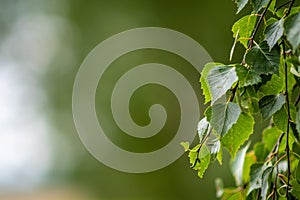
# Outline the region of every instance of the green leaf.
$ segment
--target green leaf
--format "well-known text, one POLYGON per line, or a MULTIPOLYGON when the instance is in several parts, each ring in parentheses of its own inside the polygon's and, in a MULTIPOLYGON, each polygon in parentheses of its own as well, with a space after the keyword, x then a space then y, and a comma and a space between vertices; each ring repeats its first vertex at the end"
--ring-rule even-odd
POLYGON ((247 4, 249 0, 234 0, 237 5, 238 9, 236 14, 238 14, 245 6, 247 4))
POLYGON ((237 121, 241 112, 240 108, 236 103, 228 102, 230 103, 222 104, 217 104, 213 105, 206 110, 205 114, 207 118, 211 125, 214 129, 219 135, 224 136, 228 131, 237 121))
POLYGON ((295 67, 291 67, 290 72, 295 75, 295 76, 300 77, 300 66, 298 66, 297 69, 295 67))
POLYGON ((247 15, 238 20, 232 27, 232 31, 233 35, 234 38, 238 37, 238 40, 246 49, 248 46, 249 39, 251 36, 256 23, 257 17, 254 15, 247 15))
POLYGON ((189 149, 189 144, 190 146, 189 142, 181 142, 180 145, 183 146, 183 147, 186 153, 189 149))
POLYGON ((281 75, 281 73, 279 77, 277 74, 273 74, 270 81, 269 81, 264 85, 262 85, 259 89, 260 92, 265 95, 270 95, 277 94, 283 91, 284 89, 284 79, 281 75))
POLYGON ((221 140, 222 143, 225 148, 229 151, 232 158, 233 160, 236 154, 236 153, 242 144, 247 140, 248 140, 249 136, 253 133, 254 121, 253 117, 249 115, 246 113, 241 113, 237 121, 228 132, 221 140))
POLYGON ((254 44, 256 45, 247 52, 245 59, 246 63, 250 65, 253 70, 254 71, 259 74, 269 74, 278 73, 279 69, 280 61, 280 49, 278 45, 275 45, 269 52, 269 47, 266 41, 265 41, 260 44, 261 45, 254 44))
POLYGON ((284 25, 284 20, 282 19, 280 20, 270 24, 266 27, 265 34, 265 39, 267 42, 269 46, 269 49, 270 51, 281 37, 283 34, 284 30, 283 23, 284 25))
POLYGON ((273 117, 273 121, 277 128, 282 131, 285 132, 287 129, 288 118, 287 111, 285 106, 283 106, 280 110, 275 113, 273 117))
POLYGON ((255 163, 251 166, 250 173, 250 184, 248 192, 248 196, 253 190, 260 188, 261 188, 262 184, 262 176, 263 172, 266 167, 263 163, 255 163))
POLYGON ((294 51, 299 47, 300 43, 300 36, 299 38, 300 32, 300 25, 299 27, 300 21, 300 12, 299 12, 295 14, 290 16, 286 19, 284 24, 285 32, 287 39, 290 43, 293 48, 294 51))
POLYGON ((300 199, 300 185, 294 178, 292 181, 291 179, 292 191, 291 192, 293 196, 294 196, 298 199, 300 199))
POLYGON ((218 140, 212 144, 214 145, 212 146, 210 151, 211 157, 211 162, 214 162, 217 157, 218 154, 220 150, 221 144, 219 140, 218 140))
POLYGON ((269 187, 269 182, 268 180, 271 173, 273 169, 273 167, 269 167, 271 166, 267 167, 264 171, 262 175, 262 185, 261 194, 262 200, 266 200, 268 195, 267 196, 269 187))
POLYGON ((300 132, 300 106, 297 107, 296 122, 296 128, 299 134, 300 132))
POLYGON ((238 78, 235 71, 235 67, 229 66, 217 66, 210 71, 207 77, 208 84, 210 89, 212 101, 212 105, 214 103, 228 91, 231 87, 238 79, 238 78))
POLYGON ((199 144, 193 148, 189 151, 189 155, 188 155, 190 163, 192 166, 196 163, 197 159, 199 159, 199 153, 198 153, 200 146, 200 144, 199 144))
MULTIPOLYGON (((263 140, 265 144, 265 147, 269 153, 272 150, 276 143, 279 137, 282 133, 283 132, 279 130, 275 127, 270 127, 272 128, 267 128, 263 131, 262 136, 263 134, 263 140)), ((281 143, 283 143, 282 141, 281 143)))
POLYGON ((266 6, 269 0, 252 0, 253 8, 254 6, 255 13, 258 13, 262 8, 266 6))
POLYGON ((264 144, 261 142, 259 142, 255 144, 254 147, 255 154, 257 161, 262 162, 260 161, 264 161, 267 155, 267 151, 264 144))
POLYGON ((193 169, 198 171, 198 175, 201 179, 203 177, 204 173, 208 167, 210 163, 210 153, 208 148, 205 144, 203 145, 198 144, 198 145, 193 148, 189 153, 190 163, 191 164, 193 169))
MULTIPOLYGON (((273 115, 273 121, 277 128, 280 130, 284 132, 286 132, 287 128, 288 120, 288 115, 286 106, 285 104, 282 108, 273 115)), ((294 105, 295 104, 290 104, 290 109, 291 119, 294 120, 296 119, 296 109, 294 105)))
POLYGON ((236 185, 241 186, 243 183, 243 174, 244 164, 246 153, 250 145, 249 142, 247 145, 239 150, 235 158, 231 163, 231 168, 230 168, 233 175, 235 179, 236 185))
POLYGON ((220 149, 217 155, 217 159, 220 165, 222 165, 223 151, 222 147, 222 143, 220 143, 220 149))
POLYGON ((265 120, 271 116, 279 110, 280 110, 283 105, 285 102, 285 100, 284 95, 280 94, 276 95, 272 95, 266 96, 259 100, 259 106, 261 110, 261 114, 262 114, 264 120, 265 120))
POLYGON ((208 147, 205 145, 201 148, 199 156, 200 158, 200 162, 198 166, 197 164, 198 176, 201 178, 203 178, 203 176, 210 163, 210 155, 208 147))
POLYGON ((201 88, 202 88, 205 99, 205 104, 209 102, 210 100, 211 102, 211 95, 207 80, 207 77, 210 71, 210 70, 219 65, 223 65, 220 63, 215 63, 209 62, 211 63, 207 63, 204 67, 201 73, 200 81, 201 83, 201 88))
POLYGON ((296 173, 296 179, 299 184, 300 182, 300 163, 299 161, 297 166, 296 173))
POLYGON ((227 200, 240 200, 245 198, 243 192, 244 191, 240 191, 236 193, 229 197, 227 200))
POLYGON ((250 85, 254 85, 260 82, 261 82, 261 77, 256 72, 251 69, 247 69, 247 68, 241 65, 236 65, 236 71, 239 81, 239 87, 245 87, 250 85))
POLYGON ((243 169, 243 173, 242 177, 243 183, 248 183, 250 180, 250 169, 252 164, 256 162, 256 159, 253 151, 252 151, 248 153, 247 153, 245 157, 244 165, 243 169))
POLYGON ((198 132, 200 143, 202 142, 203 138, 205 138, 206 135, 210 132, 211 128, 210 124, 209 123, 206 118, 205 116, 198 124, 197 131, 198 129, 198 132))

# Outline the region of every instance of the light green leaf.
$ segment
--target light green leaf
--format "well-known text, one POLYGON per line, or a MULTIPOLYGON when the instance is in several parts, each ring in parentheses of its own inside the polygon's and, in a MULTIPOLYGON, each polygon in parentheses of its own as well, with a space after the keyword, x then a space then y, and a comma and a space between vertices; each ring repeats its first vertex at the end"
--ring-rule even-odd
POLYGON ((291 67, 290 72, 295 75, 295 76, 300 77, 300 66, 298 66, 297 69, 295 67, 291 67))
POLYGON ((236 185, 241 186, 243 183, 243 174, 244 164, 246 153, 250 145, 251 144, 247 144, 247 145, 239 150, 235 158, 231 163, 231 167, 230 168, 233 175, 235 179, 236 185))
POLYGON ((236 65, 236 71, 239 81, 239 87, 245 87, 250 85, 254 85, 260 82, 261 82, 261 77, 256 73, 252 70, 245 67, 241 65, 236 65))
POLYGON ((197 168, 198 172, 198 176, 201 178, 203 178, 203 176, 210 163, 210 155, 208 147, 205 145, 201 148, 199 156, 200 158, 200 163, 198 163, 197 168))
POLYGON ((208 108, 205 114, 207 118, 211 125, 214 129, 219 135, 224 136, 228 131, 237 121, 241 112, 241 110, 239 106, 235 103, 229 102, 230 103, 222 104, 215 104, 208 108))
POLYGON ((248 2, 250 0, 234 0, 237 5, 238 8, 237 13, 239 13, 245 6, 248 2))
POLYGON ((246 49, 248 46, 249 39, 251 36, 256 23, 257 17, 254 15, 247 15, 238 20, 232 27, 232 31, 233 35, 234 38, 238 37, 238 40, 246 49))
POLYGON ((200 81, 201 83, 201 88, 202 88, 205 99, 205 104, 209 102, 210 100, 211 102, 211 95, 207 80, 207 77, 210 71, 210 70, 219 65, 223 65, 220 63, 215 63, 209 62, 211 63, 207 63, 204 67, 201 73, 200 81))
POLYGON ((270 24, 266 27, 265 34, 265 39, 267 42, 269 46, 269 49, 270 51, 281 37, 283 34, 284 30, 283 23, 284 25, 284 20, 282 19, 280 20, 270 24))
POLYGON ((269 183, 269 181, 268 180, 271 173, 273 169, 273 167, 269 167, 271 166, 267 167, 264 171, 262 175, 262 185, 261 194, 262 200, 266 200, 268 195, 269 183))
POLYGON ((229 197, 227 200, 240 200, 245 198, 243 192, 244 191, 240 191, 236 193, 229 197))
MULTIPOLYGON (((272 150, 276 143, 279 137, 282 133, 283 132, 279 130, 275 127, 270 127, 272 128, 267 128, 263 131, 262 136, 263 134, 263 140, 265 144, 265 147, 269 153, 272 150)), ((282 141, 281 143, 283 143, 282 141)))
POLYGON ((210 89, 212 101, 212 105, 214 103, 228 91, 231 87, 238 79, 238 78, 235 71, 235 67, 227 66, 217 66, 210 71, 207 77, 208 84, 210 89))
POLYGON ((206 118, 205 116, 198 124, 197 131, 198 129, 198 132, 200 143, 202 142, 203 138, 205 138, 206 135, 210 132, 211 128, 210 124, 209 123, 206 118))
POLYGON ((294 196, 298 199, 300 199, 300 184, 296 181, 298 180, 293 179, 292 181, 291 179, 292 191, 291 192, 293 196, 294 196))
POLYGON ((222 144, 230 153, 233 160, 236 154, 236 153, 240 147, 249 137, 253 132, 254 121, 253 117, 249 115, 246 113, 241 113, 237 121, 228 132, 221 140, 222 144))
POLYGON ((220 165, 222 165, 223 153, 222 143, 220 143, 220 149, 217 155, 217 159, 220 165))
POLYGON ((183 146, 183 147, 185 151, 185 152, 189 150, 189 144, 190 146, 189 142, 181 142, 180 145, 183 146))
POLYGON ((269 0, 252 0, 253 8, 254 6, 255 13, 258 13, 262 8, 266 6, 269 0))
POLYGON ((243 175, 242 177, 243 183, 248 183, 250 180, 250 169, 252 164, 256 162, 256 158, 253 151, 252 151, 248 153, 247 153, 245 157, 244 165, 243 170, 243 175))
POLYGON ((211 157, 211 162, 214 162, 215 161, 220 150, 221 144, 219 140, 218 140, 212 144, 214 145, 212 146, 210 151, 211 157))
POLYGON ((264 144, 261 142, 259 142, 254 145, 254 150, 256 158, 258 162, 264 161, 267 155, 267 151, 264 144))
POLYGON ((300 12, 299 12, 295 14, 290 16, 286 19, 284 24, 285 32, 287 39, 290 43, 293 48, 294 51, 299 47, 300 43, 300 36, 299 38, 300 32, 300 25, 299 27, 300 21, 300 12))
POLYGON ((270 117, 274 114, 279 110, 280 110, 283 105, 285 102, 285 100, 284 95, 280 94, 276 95, 272 95, 266 96, 259 100, 259 106, 261 110, 261 113, 263 117, 265 120, 270 117))
POLYGON ((280 49, 278 45, 275 45, 269 52, 269 47, 266 41, 265 41, 260 44, 261 45, 254 44, 256 45, 247 52, 245 59, 246 63, 250 65, 253 70, 254 71, 259 74, 269 74, 278 73, 279 69, 280 61, 280 49))

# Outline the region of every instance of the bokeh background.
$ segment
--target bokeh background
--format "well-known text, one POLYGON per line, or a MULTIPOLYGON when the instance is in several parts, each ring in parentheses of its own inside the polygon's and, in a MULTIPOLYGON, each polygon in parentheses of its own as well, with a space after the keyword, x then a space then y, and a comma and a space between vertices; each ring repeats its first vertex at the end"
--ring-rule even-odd
MULTIPOLYGON (((82 61, 98 43, 115 34, 132 28, 152 26, 173 29, 191 37, 201 44, 215 61, 227 63, 231 46, 233 41, 230 29, 235 20, 247 12, 247 9, 239 15, 235 15, 236 9, 234 3, 230 0, 205 1, 201 0, 180 1, 168 0, 133 0, 127 1, 109 0, 0 0, 0 200, 7 200, 46 200, 50 199, 61 200, 106 200, 215 199, 214 178, 222 177, 226 186, 234 183, 228 167, 229 160, 227 152, 222 168, 216 163, 208 169, 204 179, 199 179, 194 171, 189 168, 188 159, 186 154, 169 166, 161 170, 145 174, 128 174, 111 169, 98 162, 89 154, 79 140, 72 118, 72 90, 74 79, 82 61)), ((172 134, 178 127, 179 120, 178 111, 178 103, 170 91, 156 85, 148 85, 136 92, 130 105, 133 118, 139 125, 148 124, 147 106, 160 101, 169 113, 168 123, 159 136, 146 142, 136 139, 126 137, 110 123, 106 128, 111 131, 110 138, 117 144, 126 149, 139 152, 146 152, 162 146, 172 138, 172 134), (164 94, 158 99, 158 94, 164 94)), ((107 78, 104 91, 111 89, 116 78, 123 71, 141 63, 154 62, 164 63, 179 70, 194 83, 198 84, 198 74, 192 71, 188 63, 177 56, 166 52, 153 50, 139 50, 122 57, 112 64, 111 70, 106 73, 112 78, 107 78)), ((97 110, 101 110, 101 87, 97 93, 97 110)), ((110 118, 109 110, 102 109, 98 116, 110 118)), ((238 62, 243 52, 238 48, 234 58, 238 62)), ((198 97, 203 100, 199 85, 198 97)), ((205 107, 201 105, 201 113, 205 107)))

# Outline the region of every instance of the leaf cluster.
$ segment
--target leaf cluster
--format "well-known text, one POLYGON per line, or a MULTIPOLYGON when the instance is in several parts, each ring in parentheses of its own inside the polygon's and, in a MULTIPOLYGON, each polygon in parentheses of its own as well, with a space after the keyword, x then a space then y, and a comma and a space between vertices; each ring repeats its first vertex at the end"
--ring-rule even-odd
POLYGON ((202 178, 207 168, 216 160, 222 165, 223 148, 231 154, 231 171, 235 179, 235 188, 223 188, 222 179, 216 179, 217 197, 224 200, 245 199, 300 199, 300 107, 299 103, 300 95, 300 7, 296 7, 295 0, 291 0, 283 3, 271 0, 235 0, 238 14, 250 2, 254 10, 251 14, 241 17, 232 27, 234 43, 230 53, 230 61, 233 56, 236 45, 241 45, 246 49, 240 63, 227 64, 217 63, 207 63, 203 69, 200 80, 206 104, 210 103, 198 125, 199 144, 192 148, 188 142, 181 143, 188 153, 191 168, 197 171, 199 177, 202 178), (250 146, 249 136, 254 133, 254 126, 257 119, 268 120, 270 125, 262 132, 262 140, 250 146))

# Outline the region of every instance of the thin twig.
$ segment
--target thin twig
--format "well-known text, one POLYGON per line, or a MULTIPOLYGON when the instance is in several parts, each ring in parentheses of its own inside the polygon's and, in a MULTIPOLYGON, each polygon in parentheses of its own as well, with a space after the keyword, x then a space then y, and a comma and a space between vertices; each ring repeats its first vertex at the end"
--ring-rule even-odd
POLYGON ((285 14, 284 17, 287 17, 290 13, 294 3, 295 3, 295 0, 291 0, 290 3, 288 10, 285 14))
POLYGON ((260 25, 263 20, 264 17, 267 11, 273 0, 270 0, 260 16, 259 20, 256 25, 251 37, 248 45, 248 49, 251 49, 252 47, 255 36, 257 33, 260 25))
MULTIPOLYGON (((286 55, 285 53, 283 54, 284 58, 285 76, 285 94, 287 110, 288 117, 286 133, 286 151, 288 166, 287 184, 286 193, 286 198, 288 198, 289 190, 290 176, 291 172, 290 167, 290 156, 289 139, 289 129, 291 118, 290 109, 289 100, 288 83, 288 67, 286 61, 286 55)), ((283 40, 282 44, 283 52, 285 52, 285 43, 283 40)))

